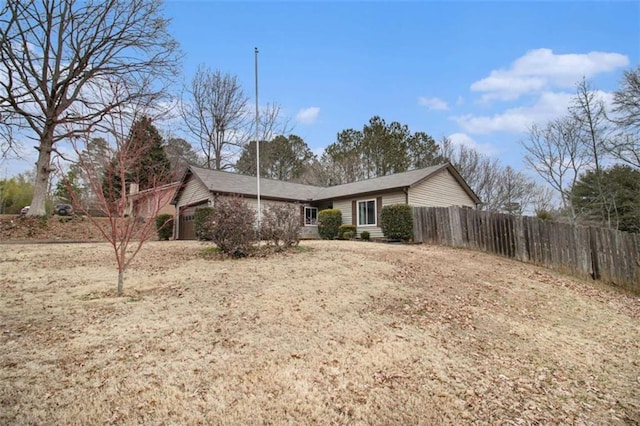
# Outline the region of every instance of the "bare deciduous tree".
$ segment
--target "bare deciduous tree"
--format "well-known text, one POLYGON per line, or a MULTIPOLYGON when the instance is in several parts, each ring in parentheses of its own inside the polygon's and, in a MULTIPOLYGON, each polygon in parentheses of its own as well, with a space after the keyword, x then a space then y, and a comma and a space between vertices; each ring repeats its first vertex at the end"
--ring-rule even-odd
POLYGON ((493 210, 503 211, 507 213, 521 215, 528 204, 531 193, 531 189, 533 182, 523 174, 514 170, 511 166, 507 166, 500 171, 494 198, 494 206, 493 210))
POLYGON ((443 137, 440 142, 441 156, 447 161, 451 162, 482 201, 482 208, 489 210, 499 210, 499 201, 497 195, 499 177, 502 166, 500 164, 498 159, 489 157, 470 147, 463 145, 455 146, 449 138, 443 137))
POLYGON ((443 137, 440 142, 440 157, 454 165, 481 200, 483 210, 496 211, 519 215, 536 211, 536 200, 540 193, 545 192, 545 188, 523 173, 508 166, 503 166, 498 159, 490 157, 471 147, 463 145, 455 146, 449 138, 443 137))
MULTIPOLYGON (((282 109, 279 104, 272 102, 268 102, 259 109, 258 131, 257 134, 260 141, 271 140, 276 136, 280 135, 285 136, 289 135, 293 130, 293 126, 289 126, 290 122, 288 118, 282 115, 282 109)), ((255 140, 256 134, 256 122, 253 110, 250 117, 249 124, 239 137, 244 147, 250 140, 255 140)))
POLYGON ((571 116, 577 125, 578 135, 590 157, 595 173, 593 182, 595 186, 594 191, 599 196, 597 201, 603 207, 601 220, 603 225, 610 226, 613 212, 609 198, 604 188, 602 174, 602 162, 607 153, 606 148, 610 130, 603 99, 584 78, 577 85, 577 91, 569 110, 571 116))
POLYGON ((553 189, 548 186, 536 184, 530 203, 534 213, 538 216, 546 215, 547 216, 551 215, 557 208, 556 202, 557 198, 553 189))
POLYGON ((0 113, 4 124, 37 140, 38 156, 34 194, 29 215, 45 215, 45 198, 50 175, 53 170, 51 160, 59 142, 70 137, 81 137, 115 109, 127 104, 158 99, 164 92, 167 83, 176 73, 178 59, 177 44, 168 33, 167 22, 161 15, 161 0, 111 0, 96 2, 83 2, 75 0, 6 1, 0 10, 0 113), (96 94, 111 82, 128 85, 129 90, 118 93, 123 97, 112 97, 105 103, 105 97, 96 94))
POLYGON ((608 148, 610 152, 615 158, 636 168, 640 168, 640 65, 637 69, 626 71, 620 89, 614 93, 613 108, 614 117, 611 120, 621 128, 621 132, 609 141, 608 148))
POLYGON ((587 80, 583 79, 577 85, 576 94, 569 109, 570 114, 577 126, 578 136, 591 156, 596 172, 600 173, 602 157, 606 153, 605 145, 608 134, 607 120, 605 107, 603 99, 599 95, 591 86, 587 80))
POLYGON ((253 110, 248 106, 248 100, 235 76, 212 70, 204 65, 200 65, 190 83, 183 91, 180 113, 187 132, 197 139, 204 157, 204 167, 219 170, 232 169, 242 149, 252 140, 271 140, 276 134, 285 135, 290 131, 287 120, 281 120, 281 109, 279 105, 271 103, 260 109, 258 124, 259 128, 256 133, 256 122, 253 110))
POLYGON ((634 70, 625 71, 622 83, 620 89, 614 92, 613 110, 617 115, 615 122, 620 125, 640 133, 640 65, 634 70))
POLYGON ((571 223, 575 222, 577 215, 571 199, 571 190, 578 178, 581 171, 590 164, 592 158, 580 139, 579 132, 579 125, 572 116, 549 122, 544 128, 534 125, 530 128, 527 140, 523 141, 523 146, 526 152, 525 157, 525 162, 560 195, 564 209, 569 212, 571 223))
POLYGON ((240 133, 248 124, 248 111, 247 104, 248 100, 235 76, 212 70, 204 65, 200 65, 187 88, 185 88, 181 108, 182 117, 188 131, 199 140, 205 159, 205 167, 220 170, 232 167, 231 158, 235 156, 242 144, 240 133))

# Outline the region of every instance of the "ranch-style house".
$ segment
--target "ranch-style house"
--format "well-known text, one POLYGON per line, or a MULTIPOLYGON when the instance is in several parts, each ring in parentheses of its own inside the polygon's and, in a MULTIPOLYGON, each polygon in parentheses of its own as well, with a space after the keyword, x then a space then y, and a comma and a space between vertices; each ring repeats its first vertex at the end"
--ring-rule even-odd
MULTIPOLYGON (((358 234, 367 230, 373 239, 383 237, 380 225, 380 212, 385 205, 402 204, 437 207, 456 206, 476 208, 481 201, 454 167, 449 163, 335 186, 323 187, 260 178, 260 198, 262 207, 271 203, 296 203, 300 205, 302 238, 318 238, 317 224, 318 212, 324 209, 332 208, 341 210, 343 224, 356 224, 358 234)), ((257 192, 256 177, 221 171, 217 171, 191 166, 184 175, 171 201, 175 208, 175 239, 195 239, 194 224, 194 214, 197 207, 214 206, 216 198, 228 196, 241 196, 257 209, 257 192)))

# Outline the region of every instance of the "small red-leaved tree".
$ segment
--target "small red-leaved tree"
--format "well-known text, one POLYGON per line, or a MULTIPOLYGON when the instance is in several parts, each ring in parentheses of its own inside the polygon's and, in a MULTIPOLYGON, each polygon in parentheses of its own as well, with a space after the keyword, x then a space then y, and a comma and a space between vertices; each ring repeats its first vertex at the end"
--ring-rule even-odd
POLYGON ((155 235, 155 219, 166 200, 162 195, 162 186, 171 181, 170 169, 162 165, 162 161, 148 161, 157 156, 158 140, 153 136, 153 132, 140 131, 139 122, 149 123, 148 116, 128 107, 114 111, 101 122, 101 126, 72 140, 72 145, 77 156, 76 165, 82 171, 84 179, 94 195, 95 199, 91 206, 83 204, 80 196, 71 184, 67 186, 70 197, 76 211, 86 215, 93 225, 97 227, 102 235, 111 246, 114 253, 118 271, 117 290, 118 296, 122 296, 125 272, 146 241, 155 235), (87 149, 97 135, 108 141, 110 158, 106 166, 80 154, 87 149), (139 189, 145 189, 149 207, 145 210, 147 217, 141 217, 135 207, 129 206, 128 192, 134 183, 139 189), (105 216, 107 220, 98 220, 97 216, 105 216))

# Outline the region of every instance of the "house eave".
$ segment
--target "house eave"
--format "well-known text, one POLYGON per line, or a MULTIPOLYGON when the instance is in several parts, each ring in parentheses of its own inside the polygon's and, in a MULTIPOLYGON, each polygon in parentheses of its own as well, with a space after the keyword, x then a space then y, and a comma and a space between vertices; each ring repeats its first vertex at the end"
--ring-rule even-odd
POLYGON ((389 192, 404 191, 410 187, 408 186, 399 186, 395 187, 387 188, 381 190, 361 192, 345 195, 332 197, 314 198, 311 200, 314 202, 319 202, 333 200, 340 200, 358 198, 389 193, 389 192))

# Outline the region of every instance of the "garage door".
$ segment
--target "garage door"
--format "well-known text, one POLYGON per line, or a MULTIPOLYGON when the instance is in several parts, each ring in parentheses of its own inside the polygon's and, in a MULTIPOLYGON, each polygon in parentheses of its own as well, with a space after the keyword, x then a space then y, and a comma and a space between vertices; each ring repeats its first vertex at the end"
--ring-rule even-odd
POLYGON ((179 240, 196 240, 194 222, 195 207, 188 207, 183 209, 179 217, 179 240))

